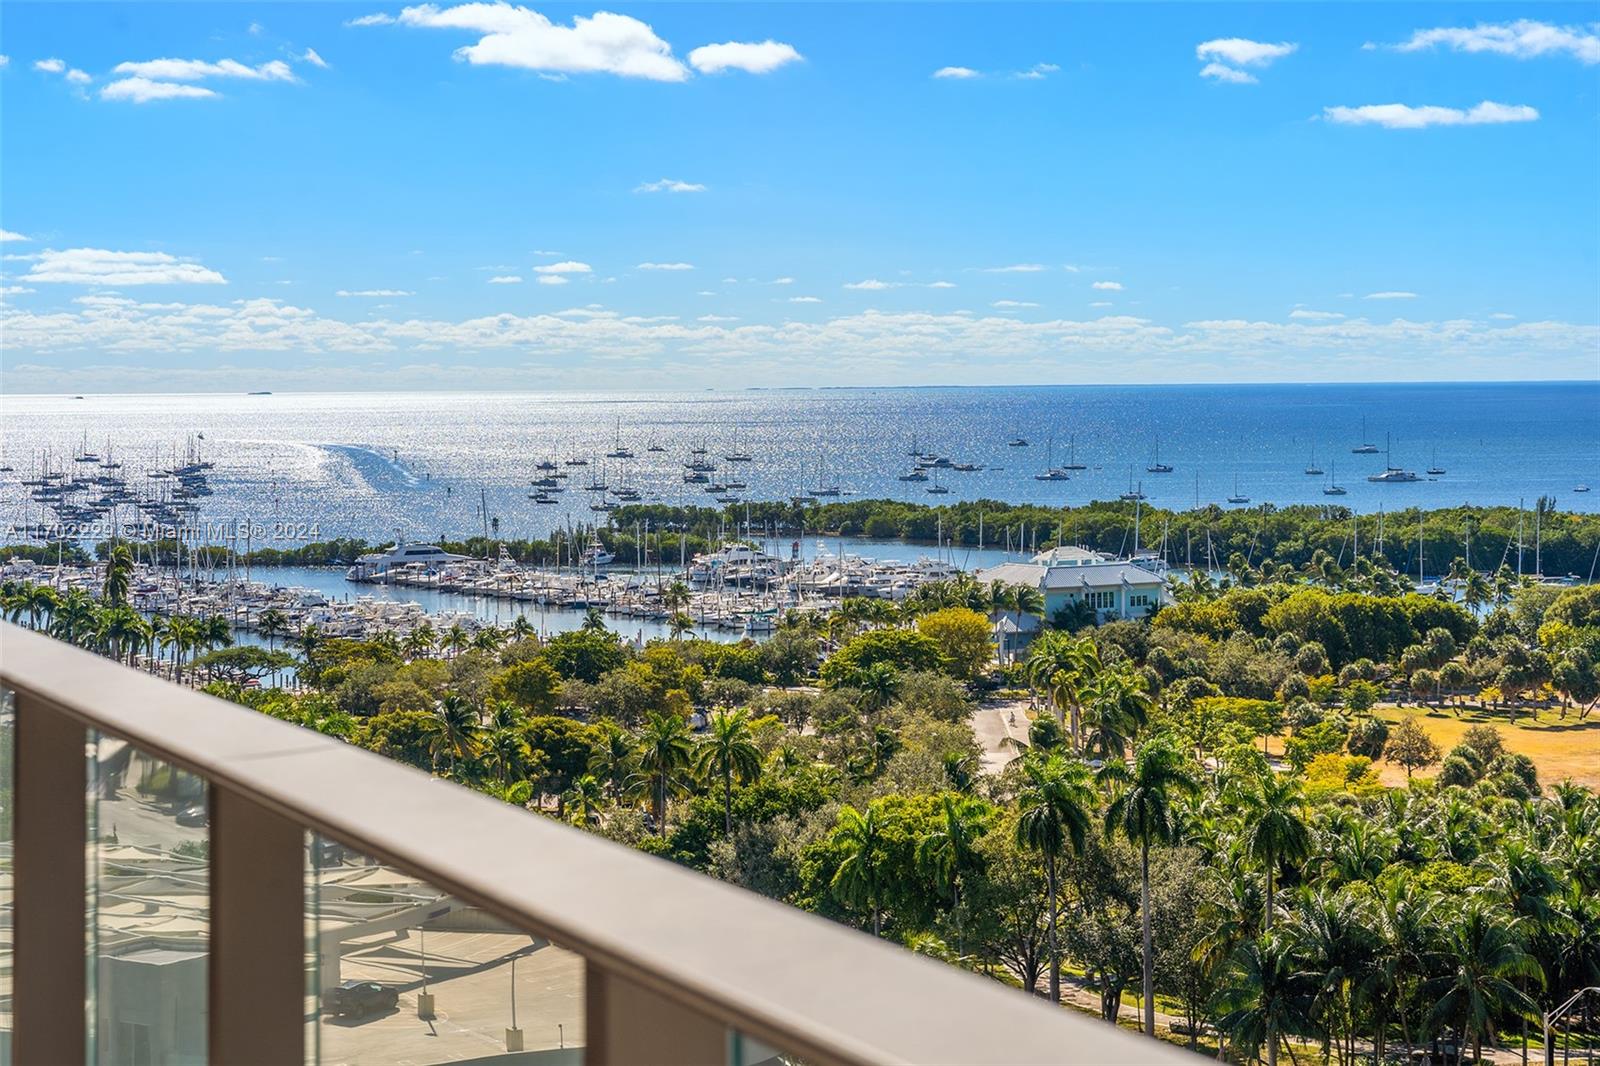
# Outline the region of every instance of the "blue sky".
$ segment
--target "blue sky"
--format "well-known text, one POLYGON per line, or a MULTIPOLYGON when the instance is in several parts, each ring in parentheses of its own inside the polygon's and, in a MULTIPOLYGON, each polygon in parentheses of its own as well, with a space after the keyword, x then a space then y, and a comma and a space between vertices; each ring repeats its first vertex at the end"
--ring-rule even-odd
POLYGON ((1587 378, 1600 376, 1600 28, 1593 5, 972 5, 712 4, 536 5, 7 3, 0 35, 4 253, 2 387, 14 391, 410 388, 644 388, 806 384, 1587 378))

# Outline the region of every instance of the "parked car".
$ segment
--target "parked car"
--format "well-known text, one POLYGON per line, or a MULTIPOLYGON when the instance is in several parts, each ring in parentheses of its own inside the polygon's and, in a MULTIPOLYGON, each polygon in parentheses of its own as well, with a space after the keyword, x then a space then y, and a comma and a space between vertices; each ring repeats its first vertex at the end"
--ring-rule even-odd
POLYGON ((398 989, 375 982, 348 981, 323 993, 321 999, 322 1009, 326 1014, 357 1016, 394 1010, 398 1003, 398 989))
POLYGON ((181 810, 176 816, 176 823, 181 826, 188 827, 202 827, 208 825, 208 807, 203 803, 191 805, 181 810))

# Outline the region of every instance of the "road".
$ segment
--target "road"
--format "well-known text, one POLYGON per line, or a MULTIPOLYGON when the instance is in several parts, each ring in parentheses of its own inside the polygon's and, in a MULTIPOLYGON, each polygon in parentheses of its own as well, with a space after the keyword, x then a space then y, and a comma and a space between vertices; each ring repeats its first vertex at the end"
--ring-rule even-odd
POLYGON ((997 774, 1020 753, 1011 742, 1013 738, 1026 742, 1028 724, 1026 700, 988 702, 974 712, 969 721, 982 751, 981 763, 984 773, 997 774), (1014 713, 1015 723, 1009 720, 1014 713))

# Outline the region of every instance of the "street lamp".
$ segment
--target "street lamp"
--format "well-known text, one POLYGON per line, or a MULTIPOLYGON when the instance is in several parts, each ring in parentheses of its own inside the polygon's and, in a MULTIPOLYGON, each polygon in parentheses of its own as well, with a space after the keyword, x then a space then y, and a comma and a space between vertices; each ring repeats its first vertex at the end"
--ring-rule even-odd
POLYGON ((524 1039, 522 1030, 517 1026, 516 1003, 516 965, 518 957, 524 953, 520 951, 511 955, 511 966, 510 970, 511 984, 510 992, 511 1018, 511 1026, 505 1030, 506 1052, 521 1052, 524 1048, 524 1039))
POLYGON ((431 1020, 435 1017, 434 998, 427 990, 426 941, 426 920, 418 925, 420 937, 420 961, 422 986, 417 999, 417 1014, 419 1019, 426 1020, 431 1020))
POLYGON ((1543 1041, 1545 1066, 1554 1066, 1554 1050, 1550 1039, 1552 1027, 1572 1006, 1589 993, 1600 993, 1600 986, 1590 986, 1581 989, 1553 1010, 1543 1013, 1543 1041))

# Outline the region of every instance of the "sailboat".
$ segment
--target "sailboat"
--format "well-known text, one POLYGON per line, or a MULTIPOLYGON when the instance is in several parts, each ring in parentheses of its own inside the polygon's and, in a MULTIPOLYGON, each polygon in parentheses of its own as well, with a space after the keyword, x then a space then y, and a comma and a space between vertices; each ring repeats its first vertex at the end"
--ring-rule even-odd
POLYGON ((930 494, 944 495, 949 493, 950 489, 939 482, 937 471, 935 471, 933 484, 928 487, 925 491, 930 494))
POLYGON ((1317 464, 1315 460, 1315 446, 1313 442, 1310 458, 1304 472, 1307 476, 1320 476, 1325 473, 1317 464))
POLYGON ((1323 494, 1330 496, 1341 496, 1346 494, 1346 489, 1338 484, 1334 475, 1330 472, 1328 482, 1323 488, 1323 494))
POLYGON ((1008 446, 1013 448, 1029 446, 1029 442, 1025 437, 1021 436, 1020 432, 1008 441, 1008 446))
POLYGON ((1234 493, 1228 498, 1227 502, 1231 504, 1245 504, 1251 502, 1251 498, 1240 491, 1237 474, 1235 480, 1234 493))
POLYGON ((1147 499, 1146 495, 1142 491, 1142 482, 1136 487, 1134 483, 1132 466, 1129 467, 1129 477, 1130 483, 1128 491, 1121 494, 1120 499, 1127 501, 1141 501, 1147 499))
POLYGON ((1047 443, 1047 469, 1042 473, 1034 475, 1034 480, 1049 482, 1056 482, 1070 480, 1070 476, 1065 470, 1052 465, 1053 453, 1053 437, 1047 443))
POLYGON ((1432 454, 1431 466, 1425 472, 1431 476, 1439 476, 1444 475, 1448 472, 1437 464, 1437 449, 1435 445, 1432 454))
POLYGON ((615 445, 612 451, 606 453, 608 458, 625 459, 630 459, 634 458, 634 453, 630 450, 623 446, 620 433, 620 418, 618 418, 616 432, 615 445))
POLYGON ((1077 463, 1075 457, 1075 434, 1069 438, 1069 461, 1061 468, 1070 471, 1081 471, 1087 469, 1087 465, 1083 464, 1077 463))
POLYGON ((1160 462, 1159 451, 1159 438, 1157 438, 1154 447, 1154 454, 1151 462, 1147 467, 1147 472, 1158 473, 1164 474, 1173 472, 1173 466, 1160 462))
POLYGON ((1380 451, 1375 444, 1367 441, 1366 437, 1367 433, 1366 419, 1363 416, 1362 423, 1362 431, 1361 435, 1362 443, 1351 449, 1353 454, 1376 454, 1380 451))
POLYGON ((752 455, 747 451, 738 447, 737 433, 735 433, 734 443, 735 447, 729 452, 724 455, 724 459, 729 462, 733 462, 748 463, 753 461, 752 455))
POLYGON ((1370 482, 1384 484, 1417 482, 1421 480, 1415 472, 1396 467, 1392 463, 1392 443, 1390 436, 1386 434, 1385 452, 1386 456, 1386 467, 1383 473, 1375 475, 1371 475, 1366 479, 1370 482))

